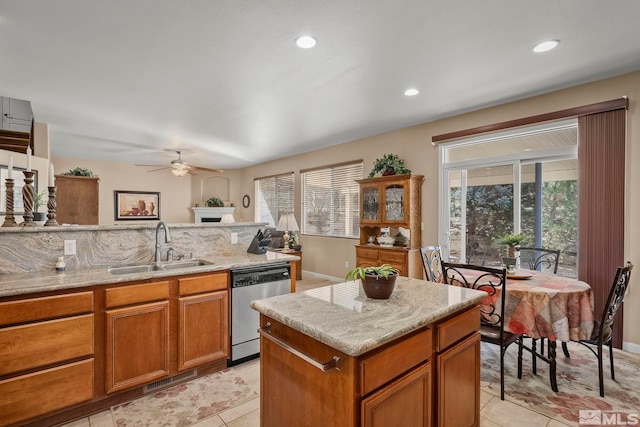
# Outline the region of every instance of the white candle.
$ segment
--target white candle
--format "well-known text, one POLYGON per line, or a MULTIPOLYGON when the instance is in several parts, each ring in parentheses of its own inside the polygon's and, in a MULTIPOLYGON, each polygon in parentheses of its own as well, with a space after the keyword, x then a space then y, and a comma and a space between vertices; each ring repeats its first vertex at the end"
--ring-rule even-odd
POLYGON ((54 169, 54 165, 51 163, 50 162, 49 177, 49 187, 54 187, 55 185, 54 169))
POLYGON ((31 149, 29 145, 27 148, 26 155, 27 153, 27 171, 31 171, 31 149))
POLYGON ((12 179, 13 163, 13 155, 11 155, 9 156, 8 169, 8 174, 7 178, 10 179, 12 179))

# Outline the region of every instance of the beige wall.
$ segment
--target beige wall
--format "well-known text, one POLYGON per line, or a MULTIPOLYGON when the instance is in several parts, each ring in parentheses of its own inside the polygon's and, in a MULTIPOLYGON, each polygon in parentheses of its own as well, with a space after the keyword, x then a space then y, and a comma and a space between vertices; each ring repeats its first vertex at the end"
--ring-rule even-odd
MULTIPOLYGON (((296 218, 300 220, 300 170, 350 160, 363 159, 366 176, 376 158, 386 153, 397 153, 414 173, 425 175, 422 198, 423 204, 422 221, 424 225, 422 236, 423 245, 437 243, 438 164, 437 151, 431 144, 432 136, 455 131, 608 100, 625 96, 630 98, 628 116, 628 165, 640 163, 640 151, 637 147, 640 136, 640 113, 637 102, 640 97, 640 71, 626 75, 501 105, 461 115, 354 141, 304 154, 281 159, 240 170, 225 171, 224 176, 229 178, 229 199, 236 207, 236 220, 253 221, 254 197, 254 178, 294 170, 296 218), (244 194, 251 195, 251 205, 248 209, 242 208, 241 201, 244 194)), ((169 222, 192 222, 190 207, 212 195, 202 194, 202 176, 175 178, 169 171, 149 173, 132 165, 63 158, 53 158, 57 171, 63 171, 80 166, 90 168, 100 176, 100 224, 113 224, 113 190, 162 191, 162 219, 169 222)), ((335 277, 343 277, 355 263, 354 239, 302 236, 303 254, 303 269, 335 277)), ((640 211, 640 169, 627 167, 626 229, 625 258, 636 264, 640 264, 640 217, 632 213, 640 211)), ((640 311, 627 309, 625 313, 625 341, 640 345, 640 331, 633 326, 640 323, 640 311)), ((640 306, 640 292, 631 291, 627 299, 627 307, 640 306)))

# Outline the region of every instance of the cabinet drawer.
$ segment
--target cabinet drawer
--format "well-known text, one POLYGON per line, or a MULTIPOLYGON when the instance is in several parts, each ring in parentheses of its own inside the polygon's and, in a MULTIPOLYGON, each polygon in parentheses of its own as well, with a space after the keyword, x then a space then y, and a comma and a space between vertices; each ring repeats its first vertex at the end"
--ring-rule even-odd
POLYGON ((360 386, 363 396, 395 378, 419 364, 430 358, 432 354, 432 332, 430 328, 401 342, 368 357, 360 363, 361 379, 361 384, 360 386))
POLYGON ((94 314, 80 316, 0 329, 0 375, 8 374, 93 354, 94 350, 93 324, 94 314))
POLYGON ((93 358, 34 373, 0 381, 0 412, 2 425, 9 425, 92 399, 93 395, 93 373, 94 367, 93 358))
POLYGON ((37 298, 5 302, 0 303, 0 326, 10 325, 71 315, 93 312, 93 292, 84 292, 71 294, 37 298))
POLYGON ((169 282, 166 281, 147 284, 132 285, 116 288, 105 289, 105 303, 107 308, 132 304, 148 302, 168 299, 169 293, 169 282))
POLYGON ((356 257, 371 260, 374 262, 378 262, 378 252, 380 252, 376 249, 368 249, 357 247, 356 248, 356 257))
POLYGON ((380 259, 381 263, 398 263, 402 264, 406 263, 407 259, 407 251, 390 251, 380 250, 380 259))
POLYGON ((227 272, 223 272, 204 276, 179 279, 179 294, 182 296, 227 289, 229 284, 227 272))
POLYGON ((456 342, 479 330, 480 326, 480 316, 479 307, 476 306, 459 315, 436 326, 436 351, 440 352, 456 342))

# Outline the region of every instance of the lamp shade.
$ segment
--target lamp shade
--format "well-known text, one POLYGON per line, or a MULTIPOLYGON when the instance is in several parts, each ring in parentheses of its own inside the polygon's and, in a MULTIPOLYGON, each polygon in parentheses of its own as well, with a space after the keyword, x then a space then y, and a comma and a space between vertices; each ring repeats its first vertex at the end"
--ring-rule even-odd
POLYGON ((188 173, 188 169, 180 168, 174 168, 171 170, 173 174, 180 178, 181 177, 182 177, 188 173))
POLYGON ((293 213, 289 213, 281 216, 276 227, 277 230, 284 231, 298 231, 299 228, 293 213))
POLYGON ((232 214, 226 213, 228 214, 223 214, 223 215, 220 222, 223 223, 235 223, 234 218, 232 214))

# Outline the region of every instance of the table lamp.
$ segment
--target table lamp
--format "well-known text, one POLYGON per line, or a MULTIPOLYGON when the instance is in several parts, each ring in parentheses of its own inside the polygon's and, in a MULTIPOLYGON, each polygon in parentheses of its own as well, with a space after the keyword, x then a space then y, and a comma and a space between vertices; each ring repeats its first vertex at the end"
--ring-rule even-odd
POLYGON ((294 231, 294 232, 299 230, 299 228, 293 213, 289 213, 281 216, 276 227, 277 230, 286 232, 283 237, 284 239, 284 251, 289 251, 289 231, 294 231))

